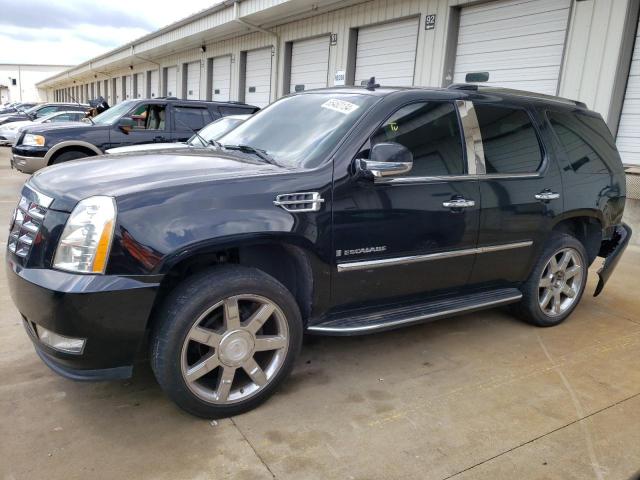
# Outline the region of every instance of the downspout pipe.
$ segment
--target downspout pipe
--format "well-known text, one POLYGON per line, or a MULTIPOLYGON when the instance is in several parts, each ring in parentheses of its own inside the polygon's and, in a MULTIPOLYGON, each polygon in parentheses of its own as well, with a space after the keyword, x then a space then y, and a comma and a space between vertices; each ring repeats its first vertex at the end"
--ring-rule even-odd
POLYGON ((276 89, 275 96, 278 97, 279 81, 279 70, 280 48, 280 36, 276 33, 270 30, 266 29, 247 21, 240 17, 240 1, 234 1, 234 21, 245 26, 251 30, 264 33, 274 38, 275 56, 275 85, 276 89))

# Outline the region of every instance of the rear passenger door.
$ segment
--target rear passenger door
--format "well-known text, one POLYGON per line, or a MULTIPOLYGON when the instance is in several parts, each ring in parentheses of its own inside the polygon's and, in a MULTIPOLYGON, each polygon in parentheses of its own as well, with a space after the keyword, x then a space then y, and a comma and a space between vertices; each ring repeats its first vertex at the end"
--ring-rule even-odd
POLYGON ((470 283, 474 285, 491 286, 502 286, 525 280, 535 258, 548 236, 555 216, 561 214, 563 209, 562 186, 559 168, 545 149, 540 134, 542 125, 535 113, 521 106, 504 103, 497 105, 473 101, 482 139, 485 173, 480 172, 479 177, 481 208, 478 244, 480 250, 475 263, 470 283))
POLYGON ((179 142, 183 142, 189 139, 193 134, 212 121, 212 116, 206 106, 174 105, 172 109, 173 129, 172 133, 173 141, 179 142))

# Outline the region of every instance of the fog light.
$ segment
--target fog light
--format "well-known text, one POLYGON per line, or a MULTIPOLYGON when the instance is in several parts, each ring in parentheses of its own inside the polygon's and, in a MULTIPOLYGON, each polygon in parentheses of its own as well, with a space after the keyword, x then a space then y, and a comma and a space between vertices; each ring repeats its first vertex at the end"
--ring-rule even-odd
POLYGON ((67 337, 48 330, 40 326, 36 326, 36 330, 39 340, 44 344, 56 350, 73 354, 81 354, 85 345, 86 339, 82 339, 67 337))

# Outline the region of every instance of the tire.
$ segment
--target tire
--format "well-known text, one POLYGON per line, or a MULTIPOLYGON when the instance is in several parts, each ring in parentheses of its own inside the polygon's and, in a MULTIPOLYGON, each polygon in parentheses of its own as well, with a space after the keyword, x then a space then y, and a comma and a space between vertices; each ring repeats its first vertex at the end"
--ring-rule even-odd
POLYGON ((588 268, 588 263, 586 251, 582 243, 574 237, 564 233, 552 232, 527 281, 522 285, 521 289, 523 296, 519 304, 515 306, 516 313, 527 322, 540 327, 548 327, 560 324, 570 315, 579 303, 584 292, 587 280, 588 268), (556 260, 556 267, 562 267, 563 260, 567 259, 566 254, 570 254, 570 258, 564 271, 560 269, 553 273, 552 257, 556 260), (574 296, 570 297, 569 290, 574 296), (566 286, 567 290, 562 289, 566 286))
POLYGON ((75 150, 71 151, 68 151, 60 154, 53 158, 50 165, 55 165, 63 163, 80 158, 84 158, 88 156, 86 153, 80 151, 75 150))
POLYGON ((161 309, 151 336, 150 351, 151 367, 162 389, 176 404, 189 413, 206 418, 221 418, 240 414, 255 408, 271 396, 290 372, 301 347, 303 332, 301 316, 298 306, 290 292, 274 278, 258 270, 239 266, 223 266, 213 268, 188 278, 168 295, 161 309))

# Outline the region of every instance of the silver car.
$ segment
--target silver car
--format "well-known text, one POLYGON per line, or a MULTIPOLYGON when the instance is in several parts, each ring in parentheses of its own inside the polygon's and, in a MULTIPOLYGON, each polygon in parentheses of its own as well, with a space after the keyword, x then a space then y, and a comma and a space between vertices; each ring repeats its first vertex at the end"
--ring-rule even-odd
POLYGON ((171 143, 159 143, 135 145, 114 148, 106 150, 106 154, 116 154, 138 152, 152 150, 166 150, 181 149, 193 147, 205 147, 213 141, 217 140, 250 117, 252 115, 244 114, 242 115, 232 115, 226 116, 212 122, 204 127, 185 142, 171 143))
POLYGON ((79 122, 86 116, 85 112, 79 111, 60 111, 32 120, 25 120, 7 123, 0 126, 0 145, 13 145, 24 127, 31 126, 35 124, 66 122, 67 123, 74 123, 79 122))

